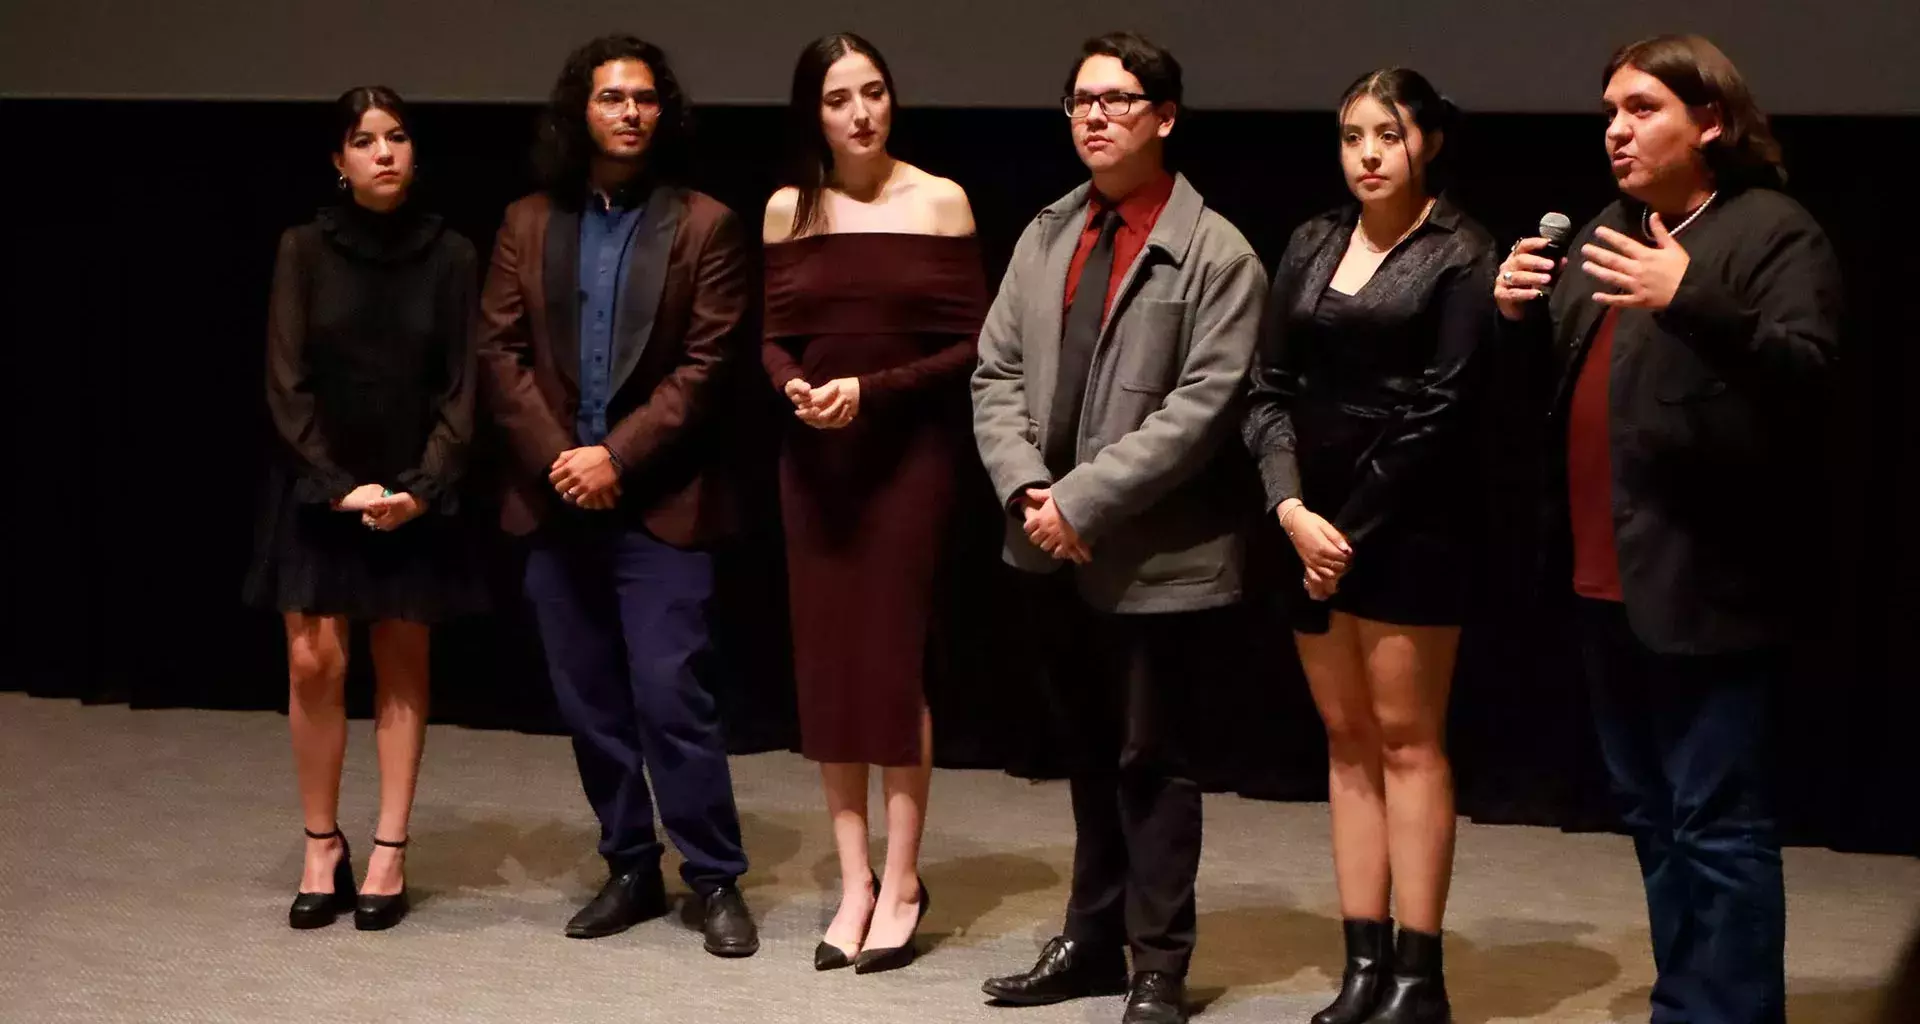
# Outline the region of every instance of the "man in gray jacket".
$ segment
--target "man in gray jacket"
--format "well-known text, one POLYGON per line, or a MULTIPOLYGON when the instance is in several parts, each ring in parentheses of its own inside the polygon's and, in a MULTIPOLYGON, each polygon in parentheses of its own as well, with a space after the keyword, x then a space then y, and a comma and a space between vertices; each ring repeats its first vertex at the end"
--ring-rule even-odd
POLYGON ((1233 438, 1242 383, 1255 346, 1266 277, 1251 247, 1185 180, 1165 169, 1164 148, 1181 103, 1180 67, 1171 54, 1134 34, 1118 33, 1087 41, 1063 99, 1075 145, 1093 180, 1041 212, 1023 233, 983 329, 973 386, 976 442, 1009 518, 1004 558, 1035 577, 1039 605, 1030 619, 1046 654, 1055 726, 1069 757, 1077 841, 1066 925, 1028 972, 986 982, 985 993, 1004 1004, 1035 1005, 1095 994, 1129 992, 1124 1024, 1185 1022, 1184 981, 1195 938, 1194 887, 1201 841, 1201 792, 1188 766, 1191 696, 1236 644, 1221 610, 1241 598, 1248 480, 1233 438))

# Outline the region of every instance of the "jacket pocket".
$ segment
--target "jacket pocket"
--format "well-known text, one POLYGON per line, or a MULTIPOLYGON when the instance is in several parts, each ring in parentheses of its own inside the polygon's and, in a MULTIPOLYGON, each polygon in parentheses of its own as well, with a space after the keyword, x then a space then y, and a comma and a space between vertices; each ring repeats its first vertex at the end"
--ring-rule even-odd
POLYGON ((1148 394, 1166 394, 1177 382, 1183 354, 1186 350, 1185 326, 1186 302, 1137 298, 1120 311, 1120 321, 1115 325, 1109 344, 1114 368, 1113 379, 1122 390, 1148 394))
POLYGON ((1141 563, 1136 573, 1136 581, 1142 585, 1203 584, 1218 579, 1226 569, 1228 562, 1236 556, 1233 537, 1229 535, 1214 538, 1191 547, 1152 555, 1141 563))

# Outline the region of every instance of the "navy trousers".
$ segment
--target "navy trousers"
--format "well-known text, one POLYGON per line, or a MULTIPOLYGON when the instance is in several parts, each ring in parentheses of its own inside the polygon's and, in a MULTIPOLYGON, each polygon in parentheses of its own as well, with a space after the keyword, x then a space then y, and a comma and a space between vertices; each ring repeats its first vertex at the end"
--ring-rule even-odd
POLYGON ((1646 649, 1632 632, 1621 604, 1582 599, 1580 611, 1583 651, 1603 755, 1633 838, 1644 880, 1657 976, 1652 997, 1652 1024, 1785 1024, 1785 894, 1770 775, 1774 758, 1772 704, 1787 667, 1784 652, 1773 650, 1709 656, 1666 656, 1646 649))
POLYGON ((584 790, 602 826, 599 850, 613 873, 658 867, 663 850, 654 828, 654 797, 658 800, 660 821, 684 859, 682 874, 689 887, 704 895, 732 882, 747 870, 717 705, 698 677, 711 643, 706 612, 714 584, 711 555, 677 548, 601 515, 567 511, 536 533, 526 566, 525 589, 534 611, 559 709, 569 726, 584 790))

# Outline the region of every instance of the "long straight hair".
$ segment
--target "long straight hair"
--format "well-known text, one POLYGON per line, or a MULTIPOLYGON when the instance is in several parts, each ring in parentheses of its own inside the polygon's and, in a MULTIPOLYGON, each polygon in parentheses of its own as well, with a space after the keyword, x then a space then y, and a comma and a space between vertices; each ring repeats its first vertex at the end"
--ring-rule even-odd
POLYGON ((785 183, 799 191, 790 235, 800 237, 816 226, 820 218, 822 194, 831 178, 833 156, 821 122, 822 91, 826 74, 837 61, 852 53, 866 56, 879 72, 894 110, 898 111, 897 94, 888 64, 874 45, 855 33, 841 32, 821 37, 803 48, 793 73, 788 114, 788 165, 785 183))
POLYGON ((1602 82, 1603 90, 1622 67, 1633 67, 1659 80, 1690 108, 1711 107, 1720 119, 1721 135, 1706 144, 1702 154, 1718 185, 1780 187, 1787 181, 1780 147, 1741 73, 1718 46, 1699 35, 1660 35, 1625 45, 1610 58, 1602 82))

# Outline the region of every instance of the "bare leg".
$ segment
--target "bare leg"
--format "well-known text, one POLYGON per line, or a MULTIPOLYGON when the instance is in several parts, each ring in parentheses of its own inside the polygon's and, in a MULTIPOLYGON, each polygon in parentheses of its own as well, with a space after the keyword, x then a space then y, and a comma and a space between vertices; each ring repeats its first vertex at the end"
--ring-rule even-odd
POLYGON ((1385 921, 1389 914, 1390 875, 1389 870, 1387 816, 1379 724, 1376 720, 1354 617, 1336 611, 1326 635, 1294 634, 1311 692, 1327 732, 1330 759, 1329 788, 1336 881, 1343 918, 1385 921))
MULTIPOLYGON (((370 630, 370 645, 376 673, 375 733, 380 771, 380 812, 374 835, 392 842, 407 839, 429 704, 429 671, 430 631, 424 624, 395 620, 378 622, 370 630)), ((404 888, 404 850, 374 845, 361 892, 370 895, 394 895, 404 888)))
POLYGON ((1381 734, 1381 755, 1385 771, 1388 846, 1396 914, 1404 928, 1435 934, 1440 932, 1452 874, 1456 829, 1452 775, 1444 745, 1447 702, 1460 633, 1459 627, 1409 627, 1357 620, 1381 734))
POLYGON ((822 763, 821 772, 840 868, 842 893, 840 905, 823 939, 852 957, 861 950, 875 902, 871 886, 871 870, 869 856, 869 829, 867 817, 869 772, 867 764, 822 763))
MULTIPOLYGON (((331 833, 337 822, 340 778, 347 736, 344 689, 348 653, 348 624, 344 618, 286 613, 284 619, 287 636, 290 690, 289 720, 305 829, 315 833, 331 833)), ((340 839, 306 840, 300 892, 333 892, 334 870, 344 850, 340 839)))
POLYGON ((883 787, 885 795, 888 845, 882 887, 866 943, 869 948, 883 949, 904 946, 918 923, 920 884, 917 862, 924 828, 932 768, 930 712, 923 708, 921 720, 920 764, 883 768, 883 787))

